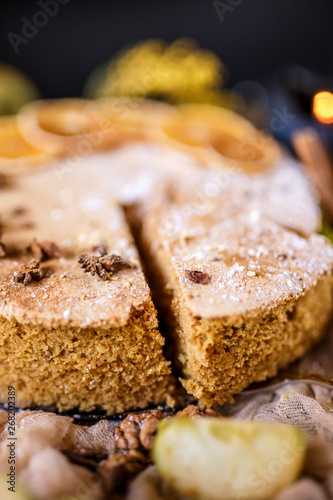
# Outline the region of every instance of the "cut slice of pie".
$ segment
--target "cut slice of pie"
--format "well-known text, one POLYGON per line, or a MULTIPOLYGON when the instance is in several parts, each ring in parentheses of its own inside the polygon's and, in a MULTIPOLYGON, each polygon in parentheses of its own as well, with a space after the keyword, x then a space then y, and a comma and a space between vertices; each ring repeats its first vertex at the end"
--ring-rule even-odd
MULTIPOLYGON (((190 394, 195 395, 203 406, 224 403, 251 383, 264 380, 299 357, 322 336, 332 312, 332 287, 333 247, 324 237, 307 231, 303 220, 292 213, 293 227, 287 227, 283 193, 279 195, 280 185, 270 185, 269 171, 266 175, 266 191, 271 191, 271 199, 276 211, 263 202, 265 189, 250 198, 243 195, 248 191, 254 195, 256 191, 251 191, 252 182, 259 186, 259 178, 244 178, 243 190, 235 188, 228 193, 205 199, 206 203, 198 207, 193 204, 195 182, 190 178, 186 186, 173 182, 157 191, 154 197, 141 203, 141 208, 134 210, 134 223, 141 226, 141 246, 145 249, 155 284, 155 294, 170 330, 174 332, 171 341, 176 352, 174 356, 180 370, 182 384, 190 394)), ((205 191, 203 183, 195 188, 205 191)))
POLYGON ((16 388, 17 406, 54 406, 61 410, 78 408, 82 411, 89 411, 97 407, 115 413, 165 402, 172 404, 174 381, 170 374, 170 365, 162 354, 164 340, 158 331, 156 312, 141 266, 139 257, 126 223, 122 209, 102 189, 95 191, 88 178, 82 178, 79 171, 75 170, 68 183, 60 183, 52 169, 17 179, 12 186, 4 187, 1 192, 0 205, 2 228, 2 241, 6 254, 0 261, 0 360, 0 399, 6 402, 8 385, 16 388))

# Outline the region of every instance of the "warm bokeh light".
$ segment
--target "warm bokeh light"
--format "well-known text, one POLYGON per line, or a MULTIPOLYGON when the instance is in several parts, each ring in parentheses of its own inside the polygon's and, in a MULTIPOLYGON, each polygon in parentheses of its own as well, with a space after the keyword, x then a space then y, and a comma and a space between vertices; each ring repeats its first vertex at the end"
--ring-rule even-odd
POLYGON ((317 119, 323 123, 329 124, 333 123, 333 94, 327 91, 323 91, 318 93, 314 96, 313 103, 313 113, 317 119))

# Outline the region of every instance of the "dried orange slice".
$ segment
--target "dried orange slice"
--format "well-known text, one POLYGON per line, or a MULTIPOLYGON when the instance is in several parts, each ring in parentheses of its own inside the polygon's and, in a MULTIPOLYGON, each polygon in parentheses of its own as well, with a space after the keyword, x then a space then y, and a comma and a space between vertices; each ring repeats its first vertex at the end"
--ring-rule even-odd
POLYGON ((203 164, 217 163, 238 166, 248 172, 255 172, 267 168, 280 158, 281 152, 277 143, 269 136, 257 130, 249 121, 232 111, 209 105, 192 104, 180 106, 170 111, 153 117, 154 122, 149 124, 148 133, 150 139, 162 143, 171 145, 197 157, 203 164))
POLYGON ((145 124, 150 117, 164 109, 170 109, 168 105, 154 101, 135 98, 127 98, 103 98, 91 101, 90 108, 96 113, 100 115, 100 128, 103 132, 103 146, 108 147, 113 146, 119 143, 129 141, 141 141, 146 139, 145 124))
POLYGON ((98 130, 98 117, 89 106, 89 101, 82 99, 60 99, 54 100, 35 101, 24 106, 18 116, 19 127, 23 136, 35 147, 42 147, 53 154, 66 155, 73 155, 80 154, 81 147, 84 150, 95 148, 96 139, 94 135, 98 130))
POLYGON ((35 147, 28 143, 22 135, 19 130, 16 117, 2 117, 0 120, 0 172, 7 174, 14 174, 39 165, 51 160, 52 156, 44 150, 35 147))

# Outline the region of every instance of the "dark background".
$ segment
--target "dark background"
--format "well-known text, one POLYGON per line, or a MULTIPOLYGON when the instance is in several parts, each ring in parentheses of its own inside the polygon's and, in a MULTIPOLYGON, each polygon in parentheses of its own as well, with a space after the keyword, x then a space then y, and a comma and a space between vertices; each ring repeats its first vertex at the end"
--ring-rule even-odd
POLYGON ((195 38, 202 47, 216 51, 229 70, 228 86, 232 86, 243 80, 264 78, 273 74, 275 70, 293 63, 298 63, 312 70, 328 75, 333 75, 333 0, 224 0, 234 10, 225 12, 223 21, 221 21, 211 0, 151 0, 145 1, 69 0, 66 5, 59 5, 59 12, 47 22, 27 44, 20 44, 16 55, 8 38, 9 31, 22 36, 23 16, 30 20, 41 8, 36 1, 0 1, 0 60, 10 63, 26 71, 37 83, 44 97, 56 97, 80 95, 85 81, 95 67, 109 58, 125 44, 152 37, 165 39, 171 41, 183 36, 195 38))

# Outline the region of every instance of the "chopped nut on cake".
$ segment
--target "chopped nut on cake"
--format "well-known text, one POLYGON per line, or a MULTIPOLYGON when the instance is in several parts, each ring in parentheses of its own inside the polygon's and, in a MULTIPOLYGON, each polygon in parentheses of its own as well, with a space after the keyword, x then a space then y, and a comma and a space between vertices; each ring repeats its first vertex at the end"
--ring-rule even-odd
POLYGON ((185 270, 185 276, 191 281, 197 284, 206 284, 210 281, 210 277, 208 274, 201 271, 195 270, 189 271, 191 270, 185 270))

